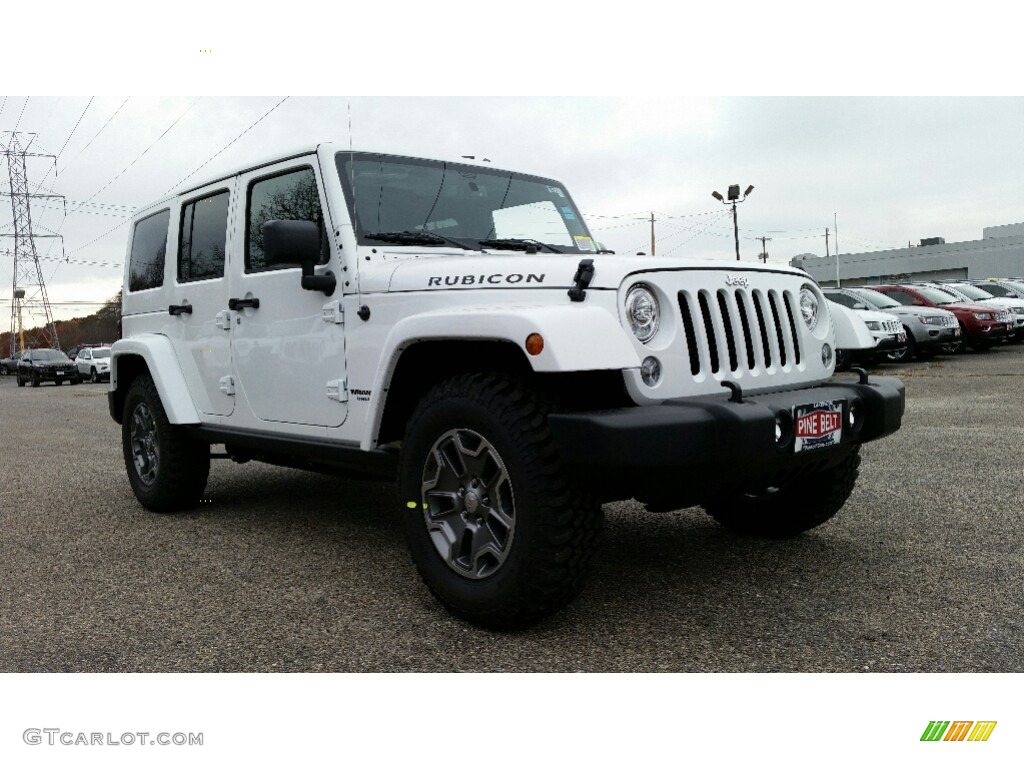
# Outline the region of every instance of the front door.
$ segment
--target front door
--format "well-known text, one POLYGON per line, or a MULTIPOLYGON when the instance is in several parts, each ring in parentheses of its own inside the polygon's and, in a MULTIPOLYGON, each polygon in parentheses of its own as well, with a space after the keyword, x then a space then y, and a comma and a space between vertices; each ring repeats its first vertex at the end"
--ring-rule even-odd
POLYGON ((256 418, 272 429, 274 423, 335 427, 341 425, 347 414, 347 391, 343 317, 341 313, 341 280, 333 296, 301 287, 301 268, 267 265, 262 248, 262 224, 271 220, 306 220, 316 222, 321 230, 322 252, 317 274, 330 270, 337 276, 341 274, 328 234, 332 231, 324 203, 323 184, 315 154, 281 163, 242 175, 239 182, 240 226, 234 234, 235 243, 244 258, 232 271, 230 298, 235 300, 234 323, 231 333, 232 359, 241 392, 256 418))

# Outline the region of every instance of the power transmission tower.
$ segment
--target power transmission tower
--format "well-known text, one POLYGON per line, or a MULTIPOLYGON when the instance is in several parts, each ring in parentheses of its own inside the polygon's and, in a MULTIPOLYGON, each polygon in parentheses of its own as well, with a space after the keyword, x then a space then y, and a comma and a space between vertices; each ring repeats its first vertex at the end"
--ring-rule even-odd
POLYGON ((63 196, 29 193, 27 158, 50 157, 56 166, 56 158, 52 155, 29 152, 36 134, 4 131, 6 143, 0 143, 0 152, 7 160, 10 190, 0 194, 11 198, 14 233, 0 233, 0 236, 14 238, 14 249, 5 253, 13 256, 12 310, 11 317, 10 354, 16 353, 16 337, 23 347, 45 347, 60 348, 36 246, 36 237, 61 237, 56 234, 43 235, 34 233, 31 214, 31 198, 57 198, 63 200, 63 196), (22 323, 25 319, 33 326, 26 334, 22 323))

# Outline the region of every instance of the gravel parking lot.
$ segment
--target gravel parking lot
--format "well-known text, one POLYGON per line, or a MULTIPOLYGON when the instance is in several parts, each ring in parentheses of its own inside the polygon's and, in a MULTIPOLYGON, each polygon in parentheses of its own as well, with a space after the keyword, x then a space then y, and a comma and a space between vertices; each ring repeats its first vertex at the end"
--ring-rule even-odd
POLYGON ((104 385, 16 388, 13 376, 0 379, 0 672, 189 671, 837 671, 1024 672, 1024 599, 1021 533, 1024 426, 1024 345, 884 370, 905 379, 909 407, 899 434, 864 448, 860 483, 844 510, 827 525, 792 541, 766 542, 729 535, 698 508, 654 516, 633 503, 609 504, 603 547, 594 577, 576 603, 538 627, 509 635, 482 631, 451 617, 433 600, 412 568, 395 517, 400 508, 391 485, 348 481, 261 465, 214 461, 206 499, 198 511, 169 517, 143 512, 124 478, 118 426, 108 418, 104 385))

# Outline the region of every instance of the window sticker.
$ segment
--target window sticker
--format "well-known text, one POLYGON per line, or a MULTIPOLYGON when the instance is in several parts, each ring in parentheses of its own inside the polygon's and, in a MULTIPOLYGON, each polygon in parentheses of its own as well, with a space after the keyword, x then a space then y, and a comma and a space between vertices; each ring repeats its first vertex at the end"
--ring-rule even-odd
POLYGON ((549 186, 547 188, 548 192, 549 192, 560 197, 565 197, 565 195, 561 188, 557 187, 549 186))
POLYGON ((570 221, 575 220, 575 215, 572 210, 569 206, 562 206, 561 211, 562 215, 565 220, 570 221))
POLYGON ((593 239, 589 236, 575 235, 574 240, 576 245, 580 250, 587 251, 591 251, 595 250, 593 239))

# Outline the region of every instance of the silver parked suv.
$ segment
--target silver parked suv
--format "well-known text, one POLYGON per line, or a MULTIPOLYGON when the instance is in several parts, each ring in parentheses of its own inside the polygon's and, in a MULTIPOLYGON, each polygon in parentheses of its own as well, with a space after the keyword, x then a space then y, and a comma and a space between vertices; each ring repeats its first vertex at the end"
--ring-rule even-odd
POLYGON ((938 353, 952 353, 961 346, 961 330, 954 314, 946 310, 931 307, 902 305, 880 292, 867 288, 823 288, 824 295, 830 300, 853 309, 862 308, 882 311, 899 316, 907 333, 906 351, 893 353, 892 359, 897 362, 926 358, 938 353))

